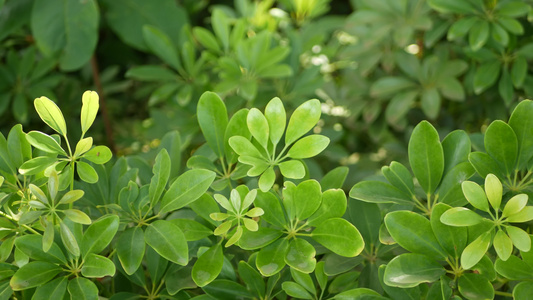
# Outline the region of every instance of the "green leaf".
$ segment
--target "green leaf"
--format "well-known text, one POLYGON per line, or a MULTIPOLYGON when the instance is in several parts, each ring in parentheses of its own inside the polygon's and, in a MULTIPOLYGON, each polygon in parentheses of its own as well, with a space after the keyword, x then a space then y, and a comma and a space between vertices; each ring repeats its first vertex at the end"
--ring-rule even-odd
POLYGON ((266 227, 259 227, 257 231, 250 231, 246 230, 241 237, 238 244, 242 249, 247 250, 254 250, 258 249, 263 248, 272 243, 284 234, 280 230, 272 228, 266 227))
POLYGON ((469 39, 469 44, 472 50, 473 51, 477 51, 483 47, 487 41, 489 36, 490 29, 489 22, 485 20, 479 19, 475 23, 470 30, 469 39))
POLYGON ((142 33, 146 44, 151 51, 166 63, 171 66, 176 70, 180 70, 181 66, 176 48, 173 45, 171 41, 165 32, 154 26, 150 25, 144 25, 142 29, 142 33))
POLYGON ((269 138, 273 145, 277 145, 281 139, 286 127, 286 113, 282 102, 277 96, 269 101, 265 109, 265 116, 268 122, 269 130, 269 138))
POLYGON ((314 100, 309 100, 297 107, 291 116, 288 124, 285 136, 285 144, 289 145, 293 143, 302 136, 314 127, 319 120, 321 115, 321 105, 319 100, 313 99, 314 100))
POLYGON ((228 163, 232 164, 236 162, 238 156, 231 146, 230 147, 229 139, 234 136, 239 136, 243 137, 248 140, 251 138, 251 134, 246 124, 248 109, 241 109, 234 114, 229 121, 226 129, 224 137, 225 143, 225 152, 226 158, 228 163))
POLYGON ((263 173, 259 179, 258 183, 260 190, 264 192, 268 192, 272 187, 274 184, 276 177, 275 173, 272 166, 271 166, 263 173))
POLYGON ((104 146, 96 146, 83 155, 83 159, 84 158, 96 164, 103 164, 107 162, 111 159, 112 155, 111 151, 108 147, 104 146))
POLYGON ((224 258, 221 245, 216 243, 200 256, 194 265, 192 271, 192 278, 198 286, 202 287, 208 284, 214 280, 220 273, 222 269, 224 258))
POLYGON ((505 47, 508 45, 509 41, 509 35, 505 29, 503 29, 503 27, 496 23, 491 23, 490 26, 490 30, 492 34, 493 39, 505 47))
POLYGON ((18 291, 40 286, 48 282, 63 270, 58 265, 47 262, 41 261, 33 261, 23 266, 19 269, 17 271, 10 280, 10 284, 13 290, 18 291))
POLYGON ((438 0, 429 0, 428 3, 432 8, 442 13, 451 13, 468 14, 472 13, 475 9, 470 2, 460 1, 438 0))
POLYGON ((491 60, 493 61, 486 62, 479 66, 475 72, 474 79, 474 91, 476 95, 479 95, 494 84, 499 76, 501 66, 501 62, 497 60, 491 60))
POLYGON ((346 196, 343 190, 339 189, 332 189, 325 191, 322 195, 322 197, 319 208, 307 219, 307 224, 311 226, 318 226, 322 223, 328 219, 333 218, 338 218, 343 216, 346 210, 347 206, 347 201, 346 196))
POLYGON ((91 253, 86 258, 81 270, 81 274, 85 277, 90 278, 99 278, 107 276, 114 276, 116 271, 115 266, 112 261, 105 257, 91 253))
POLYGON ((316 265, 316 261, 315 257, 316 253, 315 249, 310 243, 305 240, 298 238, 296 238, 290 242, 289 248, 286 254, 285 259, 286 264, 295 269, 299 271, 307 274, 313 272, 316 265))
POLYGON ((32 131, 26 134, 26 138, 31 145, 39 149, 48 153, 57 154, 61 154, 67 156, 66 152, 62 149, 58 142, 50 136, 38 131, 32 131))
POLYGON ((516 135, 518 146, 518 152, 516 160, 517 161, 516 166, 518 170, 524 169, 533 155, 533 121, 529 117, 533 112, 533 101, 525 100, 518 104, 511 115, 509 121, 509 125, 516 135))
POLYGON ((267 120, 265 116, 256 108, 252 108, 248 113, 247 118, 247 125, 250 132, 254 138, 264 149, 267 149, 269 137, 269 125, 267 120))
POLYGON ((74 202, 80 199, 84 196, 84 191, 82 190, 72 190, 63 195, 58 204, 69 204, 74 202))
POLYGON ((384 283, 390 286, 404 288, 410 288, 415 287, 422 283, 426 282, 430 283, 438 280, 440 276, 446 273, 444 267, 434 260, 425 255, 410 253, 402 254, 394 258, 387 264, 384 275, 384 283))
POLYGON ((147 244, 151 246, 155 251, 163 257, 171 261, 180 265, 186 265, 188 262, 188 246, 185 237, 179 228, 179 227, 168 221, 163 220, 159 220, 150 224, 147 228, 144 238, 147 244))
POLYGON ((261 274, 268 277, 273 275, 281 271, 286 264, 285 261, 285 257, 287 253, 289 248, 289 244, 287 239, 280 239, 275 242, 261 249, 258 254, 256 260, 256 265, 261 274))
POLYGON ((119 226, 119 217, 115 215, 105 215, 92 223, 87 229, 84 234, 81 242, 81 246, 82 254, 85 256, 90 253, 99 253, 103 251, 109 244, 111 242, 117 231, 119 226))
POLYGON ((282 288, 288 296, 294 297, 298 299, 314 299, 312 295, 303 287, 297 283, 291 281, 287 281, 282 283, 282 288))
POLYGON ((87 137, 87 138, 80 139, 76 145, 74 156, 76 157, 80 157, 88 151, 90 150, 93 144, 93 140, 92 137, 87 137))
POLYGON ((55 54, 59 54, 59 65, 62 70, 67 71, 72 71, 80 68, 89 61, 95 50, 98 38, 99 13, 96 1, 83 1, 85 2, 56 0, 49 1, 43 0, 39 0, 34 3, 31 16, 31 25, 32 33, 37 45, 41 52, 47 56, 51 56, 55 54))
POLYGON ((258 192, 257 197, 254 203, 255 207, 260 207, 265 211, 261 218, 268 223, 276 226, 282 228, 287 224, 285 217, 285 213, 282 208, 280 202, 277 197, 273 194, 268 192, 258 192))
POLYGON ((56 157, 41 156, 28 160, 22 164, 18 170, 20 174, 28 176, 37 174, 43 171, 51 165, 55 163, 57 161, 56 157))
POLYGON ((225 51, 227 51, 230 45, 229 36, 229 21, 226 15, 222 9, 214 9, 212 13, 212 17, 211 18, 213 29, 223 46, 225 51))
POLYGON ((486 252, 490 246, 491 242, 491 235, 492 237, 491 231, 487 231, 481 235, 475 240, 466 247, 461 256, 461 264, 464 269, 470 269, 479 262, 486 252))
POLYGON ((63 211, 67 218, 71 220, 76 223, 87 225, 91 224, 91 219, 88 215, 81 211, 76 209, 68 209, 63 211))
POLYGON ((349 171, 348 167, 343 166, 339 166, 330 171, 326 174, 324 175, 320 181, 321 186, 324 191, 331 189, 338 189, 342 188, 349 172, 349 171))
POLYGON ((97 93, 93 91, 86 91, 82 96, 81 122, 82 133, 86 133, 93 123, 96 117, 99 107, 99 98, 97 93))
POLYGON ((515 35, 521 35, 524 33, 524 29, 521 24, 520 22, 513 18, 504 17, 500 17, 497 21, 500 25, 506 29, 506 30, 515 35))
POLYGON ((469 203, 476 208, 486 212, 490 211, 489 210, 489 203, 486 196, 485 192, 477 183, 470 181, 464 181, 462 184, 462 189, 465 196, 469 203))
POLYGON ((214 35, 208 30, 206 28, 200 27, 194 27, 192 31, 192 32, 194 36, 202 46, 214 52, 219 53, 222 51, 218 42, 214 35))
POLYGON ((451 41, 458 39, 466 35, 466 34, 472 27, 476 22, 478 18, 474 16, 469 16, 460 19, 453 23, 451 27, 449 29, 447 34, 447 38, 450 42, 451 41))
POLYGON ((161 206, 159 214, 167 213, 183 207, 195 201, 205 193, 215 178, 216 174, 212 171, 200 169, 193 169, 195 170, 190 170, 184 173, 175 180, 164 195, 161 201, 161 206))
POLYGON ((131 275, 135 273, 139 267, 142 261, 145 251, 145 245, 144 234, 143 230, 139 227, 132 227, 124 231, 120 237, 117 242, 116 248, 118 257, 122 266, 127 274, 131 275))
POLYGON ((408 147, 409 161, 414 174, 427 195, 433 193, 440 182, 443 174, 444 166, 444 157, 442 145, 441 146, 438 133, 435 129, 429 122, 423 121, 416 126, 412 133, 408 147))
POLYGON ((254 292, 261 297, 264 297, 265 291, 266 286, 261 275, 252 267, 248 263, 244 261, 240 261, 238 265, 238 272, 240 277, 249 288, 250 290, 254 292))
MULTIPOLYGON (((46 97, 42 97, 35 99, 34 104, 36 110, 42 120, 49 126, 54 130, 65 137, 67 133, 66 123, 62 113, 58 106, 52 101, 46 97)), ((43 0, 39 2, 44 2, 43 0)))
MULTIPOLYGON (((511 72, 511 78, 513 83, 515 87, 522 87, 522 86, 527 75, 528 69, 528 65, 527 61, 525 57, 521 55, 520 55, 518 56, 517 56, 512 65, 511 72)), ((527 101, 523 101, 520 103, 525 102, 529 102, 527 101)), ((515 129, 515 128, 510 124, 513 129, 515 129)), ((518 135, 517 131, 515 130, 516 134, 518 135)))
POLYGON ((421 106, 422 110, 429 119, 434 120, 438 117, 441 105, 441 97, 437 89, 438 88, 429 88, 431 89, 426 89, 422 92, 421 99, 421 106))
POLYGON ((498 120, 491 123, 487 129, 485 135, 485 148, 488 154, 492 156, 497 161, 508 176, 514 171, 518 154, 518 142, 517 137, 512 128, 507 124, 502 121, 498 120))
POLYGON ((400 163, 393 161, 388 168, 386 165, 382 167, 381 170, 386 179, 394 186, 399 189, 406 193, 407 195, 414 194, 414 185, 412 175, 406 167, 400 163))
POLYGON ((55 279, 45 284, 40 286, 36 289, 35 293, 32 298, 33 299, 53 300, 58 299, 63 299, 64 295, 67 291, 68 277, 64 276, 55 279))
POLYGON ((310 217, 319 207, 322 200, 322 196, 320 184, 315 180, 307 180, 302 182, 289 194, 284 194, 284 205, 290 218, 295 218, 299 220, 304 220, 310 217))
POLYGON ((290 149, 287 154, 289 157, 297 159, 303 159, 312 157, 317 155, 323 151, 329 144, 330 140, 326 137, 322 135, 309 135, 297 141, 290 149))
POLYGON ((234 281, 230 280, 222 279, 213 281, 210 285, 203 287, 203 291, 207 293, 211 297, 208 299, 250 299, 253 297, 247 289, 241 285, 234 281))
POLYGON ((409 90, 398 93, 391 99, 385 111, 385 117, 388 123, 393 126, 400 123, 403 118, 405 118, 407 113, 413 106, 416 100, 419 95, 419 90, 409 90))
POLYGON ((94 183, 98 182, 98 175, 95 169, 90 165, 89 164, 82 161, 78 161, 76 162, 77 168, 77 172, 80 178, 84 181, 88 183, 94 183))
POLYGON ((491 156, 486 153, 482 152, 473 152, 469 154, 469 160, 472 165, 480 176, 485 177, 489 174, 492 173, 496 175, 501 178, 502 175, 498 164, 491 156))
MULTIPOLYGON (((224 154, 224 137, 227 125, 228 125, 228 118, 226 108, 224 103, 216 93, 210 92, 204 92, 200 98, 198 103, 197 112, 198 122, 201 130, 209 146, 215 153, 218 157, 222 157, 224 154)), ((240 154, 237 150, 236 152, 240 154)))
POLYGON ((80 256, 80 249, 77 241, 73 233, 72 232, 64 222, 60 222, 60 234, 63 244, 68 251, 69 252, 76 257, 80 256))
POLYGON ((470 139, 465 131, 461 130, 455 130, 446 136, 442 142, 445 166, 443 174, 447 174, 451 169, 460 163, 468 161, 468 156, 471 151, 471 143, 470 139))
POLYGON ((163 148, 159 153, 156 158, 155 164, 153 168, 153 176, 150 183, 149 192, 149 197, 152 204, 157 203, 159 200, 165 188, 169 178, 170 174, 171 167, 171 163, 170 158, 167 151, 163 148))
POLYGON ((525 281, 527 282, 521 282, 517 284, 514 288, 512 293, 513 297, 513 299, 528 299, 526 298, 533 294, 533 282, 529 282, 525 281))
POLYGON ((311 237, 328 249, 339 255, 349 257, 353 257, 361 253, 364 248, 364 240, 356 227, 344 219, 338 218, 331 218, 322 223, 311 233, 311 237))
POLYGON ((209 236, 214 232, 197 221, 186 219, 173 219, 169 221, 180 227, 187 241, 196 241, 209 236))
POLYGON ((461 294, 469 300, 494 299, 495 294, 494 292, 494 288, 490 281, 483 276, 479 274, 471 273, 466 273, 458 279, 458 288, 461 294))
MULTIPOLYGON (((27 235, 21 236, 15 239, 15 245, 17 249, 21 251, 29 257, 35 260, 42 261, 46 261, 58 264, 66 264, 67 261, 63 253, 59 247, 56 243, 52 243, 47 252, 43 251, 43 237, 39 235, 32 235, 27 235)), ((4 241, 4 243, 8 243, 8 241, 4 241)))
MULTIPOLYGON (((302 162, 297 160, 291 160, 280 163, 279 166, 282 175, 287 178, 298 179, 302 179, 305 175, 305 168, 302 162)), ((265 162, 265 166, 267 166, 266 164, 265 162)))
POLYGON ((93 282, 88 279, 80 277, 78 277, 69 281, 68 288, 69 293, 72 299, 98 300, 98 291, 99 293, 97 286, 93 282))
POLYGON ((370 96, 378 98, 384 98, 398 93, 407 89, 415 87, 415 83, 407 78, 401 77, 382 77, 374 82, 370 88, 370 96))
POLYGON ((526 14, 530 11, 531 7, 526 3, 525 3, 518 1, 512 1, 503 4, 499 7, 497 11, 499 15, 501 15, 509 17, 513 17, 513 18, 522 16, 526 14))
POLYGON ((352 187, 349 194, 350 197, 356 199, 372 203, 393 203, 406 205, 410 205, 413 203, 411 197, 407 194, 393 186, 389 184, 379 181, 361 181, 352 187))
POLYGON ((130 69, 126 72, 125 77, 143 81, 152 81, 159 82, 164 81, 171 82, 175 81, 178 75, 169 69, 162 66, 142 65, 144 66, 138 66, 130 69))
POLYGON ((533 272, 533 267, 524 261, 513 255, 508 258, 505 262, 498 258, 496 260, 494 264, 496 271, 504 277, 510 280, 530 280, 532 276, 531 275, 533 272))
POLYGON ((430 257, 440 260, 448 256, 446 253, 441 247, 434 234, 429 220, 418 214, 408 211, 396 211, 387 214, 384 219, 386 227, 391 235, 397 243, 408 251, 419 254, 424 254, 430 257))
POLYGON ((449 226, 442 223, 441 220, 442 215, 451 208, 451 207, 443 203, 439 203, 433 207, 431 216, 430 221, 432 229, 439 243, 447 253, 457 258, 466 246, 467 242, 467 235, 468 233, 466 228, 456 227, 449 226))
POLYGON ((484 219, 476 213, 467 208, 461 207, 455 207, 448 210, 440 217, 440 221, 445 224, 451 226, 470 226, 475 225, 481 222, 484 219))

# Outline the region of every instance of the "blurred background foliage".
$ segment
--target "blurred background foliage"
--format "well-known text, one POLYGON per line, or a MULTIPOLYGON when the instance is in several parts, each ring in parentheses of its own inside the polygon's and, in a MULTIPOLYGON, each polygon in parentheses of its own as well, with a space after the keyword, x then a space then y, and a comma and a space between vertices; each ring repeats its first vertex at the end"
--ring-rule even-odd
POLYGON ((224 100, 230 116, 241 108, 262 107, 275 96, 280 96, 289 112, 311 97, 322 101, 322 118, 314 131, 331 138, 331 146, 317 158, 306 162, 311 178, 321 178, 324 171, 340 165, 348 166, 351 172, 344 186, 349 187, 393 160, 406 161, 406 144, 414 125, 424 119, 429 120, 444 135, 459 127, 471 132, 474 148, 483 141, 480 134, 493 119, 506 119, 519 100, 533 97, 533 78, 528 63, 533 59, 532 0, 278 0, 253 1, 249 0, 157 0, 1 0, 0 8, 0 131, 5 134, 14 123, 22 123, 26 129, 43 129, 31 105, 34 98, 44 95, 57 102, 68 119, 77 119, 80 109, 79 92, 88 89, 96 90, 100 95, 101 111, 92 134, 98 142, 106 144, 118 155, 137 155, 149 160, 153 159, 164 135, 177 130, 181 136, 182 164, 204 143, 195 113, 199 96, 206 90, 216 91, 224 100))

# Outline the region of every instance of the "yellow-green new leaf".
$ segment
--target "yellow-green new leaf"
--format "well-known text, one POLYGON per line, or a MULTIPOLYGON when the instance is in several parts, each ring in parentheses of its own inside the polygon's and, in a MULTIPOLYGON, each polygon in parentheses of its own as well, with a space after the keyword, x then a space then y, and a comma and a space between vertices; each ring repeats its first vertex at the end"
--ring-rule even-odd
POLYGON ((265 116, 268 122, 270 135, 270 140, 274 145, 278 144, 285 130, 286 122, 286 113, 282 102, 277 96, 268 103, 265 109, 265 116))
POLYGON ((494 238, 493 244, 495 249, 498 256, 501 260, 506 261, 510 256, 512 252, 513 248, 513 243, 510 237, 502 230, 498 230, 494 238))
POLYGON ((319 100, 315 99, 305 102, 297 108, 293 113, 289 121, 286 132, 285 139, 285 144, 289 145, 295 142, 299 138, 309 131, 316 125, 320 118, 321 114, 321 105, 319 100))
POLYGON ((76 146, 74 155, 75 157, 79 157, 85 153, 90 150, 93 144, 93 138, 91 137, 86 137, 88 138, 84 138, 79 141, 78 142, 76 146))
POLYGON ((26 138, 31 145, 47 153, 67 155, 65 151, 61 147, 57 141, 50 136, 41 132, 37 131, 32 131, 26 134, 26 138))
POLYGON ((62 113, 58 106, 52 101, 46 97, 35 98, 34 105, 36 110, 42 120, 49 126, 54 130, 65 137, 66 137, 67 131, 66 123, 62 113))
POLYGON ((504 217, 508 217, 513 215, 519 212, 527 205, 528 199, 528 195, 526 194, 520 194, 512 197, 506 204, 503 210, 502 216, 504 217))
POLYGON ((288 156, 292 158, 299 159, 309 158, 317 155, 323 151, 329 144, 330 140, 326 137, 322 135, 311 135, 303 138, 299 140, 292 146, 288 152, 288 156))
POLYGON ((82 133, 85 134, 90 127, 93 123, 96 117, 99 107, 99 97, 97 93, 93 91, 86 91, 82 96, 81 122, 82 133))
POLYGON ((253 108, 248 112, 247 119, 247 125, 250 132, 254 138, 258 141, 261 146, 266 149, 268 145, 269 135, 269 124, 267 120, 263 114, 257 108, 253 108))
POLYGON ((492 233, 491 231, 488 231, 483 234, 479 236, 479 237, 466 247, 461 256, 461 266, 465 269, 469 269, 478 263, 485 254, 490 246, 492 233))
POLYGON ((493 174, 488 174, 486 178, 485 179, 485 191, 488 199, 492 207, 496 210, 498 210, 500 206, 502 198, 502 194, 503 188, 501 183, 499 179, 493 174))

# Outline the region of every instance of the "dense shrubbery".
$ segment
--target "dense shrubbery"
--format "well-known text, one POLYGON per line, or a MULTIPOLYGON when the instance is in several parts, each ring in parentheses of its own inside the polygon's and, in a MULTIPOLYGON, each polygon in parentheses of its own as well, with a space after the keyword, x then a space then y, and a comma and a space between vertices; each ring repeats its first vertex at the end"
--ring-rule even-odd
POLYGON ((497 297, 529 300, 533 292, 533 260, 530 236, 533 206, 528 205, 533 183, 533 101, 522 100, 532 96, 533 79, 527 64, 533 58, 531 34, 532 1, 486 0, 353 0, 349 3, 326 0, 232 1, 54 0, 4 0, 0 2, 0 167, 0 299, 143 299, 491 299, 497 297))

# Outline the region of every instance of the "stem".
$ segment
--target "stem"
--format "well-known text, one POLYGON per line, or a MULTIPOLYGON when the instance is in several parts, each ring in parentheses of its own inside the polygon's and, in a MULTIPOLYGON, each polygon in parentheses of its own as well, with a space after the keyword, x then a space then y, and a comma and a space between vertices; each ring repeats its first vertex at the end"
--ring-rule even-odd
POLYGON ((498 295, 504 296, 507 297, 511 298, 514 296, 510 293, 498 291, 495 291, 495 294, 498 295))
POLYGON ((98 63, 95 54, 91 58, 91 64, 93 79, 95 85, 98 93, 99 94, 100 104, 101 109, 104 122, 107 140, 108 144, 110 147, 113 153, 117 152, 112 126, 111 119, 110 119, 108 111, 104 93, 101 83, 99 73, 98 63))

